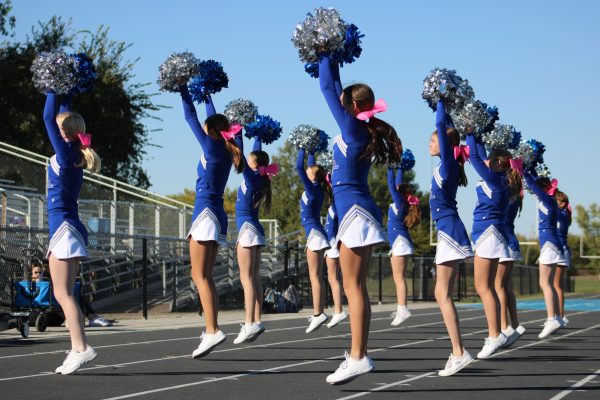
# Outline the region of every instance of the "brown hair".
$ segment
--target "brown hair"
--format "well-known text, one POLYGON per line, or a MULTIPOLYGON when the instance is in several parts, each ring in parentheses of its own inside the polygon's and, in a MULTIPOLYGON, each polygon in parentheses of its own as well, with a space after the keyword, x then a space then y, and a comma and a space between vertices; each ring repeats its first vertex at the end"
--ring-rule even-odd
MULTIPOLYGON (((86 133, 86 126, 83 117, 79 114, 72 112, 61 112, 56 117, 56 122, 62 134, 70 140, 73 141, 79 141, 78 133, 86 133)), ((92 148, 80 148, 81 154, 81 162, 75 166, 78 168, 83 168, 91 172, 96 173, 100 171, 101 165, 101 160, 97 153, 92 148)))
MULTIPOLYGON (((468 183, 468 180, 466 175, 464 166, 465 160, 460 159, 457 160, 458 170, 459 175, 458 178, 458 185, 466 187, 468 183)), ((451 146, 455 147, 460 145, 460 136, 457 130, 453 128, 448 128, 446 132, 451 146)), ((434 135, 439 135, 437 130, 432 133, 432 137, 434 135)), ((439 144, 439 138, 438 141, 439 144)))
MULTIPOLYGON (((264 203, 266 213, 269 213, 271 209, 272 191, 271 178, 265 175, 264 178, 263 187, 258 191, 254 200, 255 206, 259 206, 264 203)), ((270 161, 269 156, 266 152, 262 151, 254 151, 250 153, 250 156, 255 157, 256 162, 258 166, 263 167, 268 166, 270 161)))
POLYGON ((495 149, 490 152, 489 157, 490 169, 495 172, 505 172, 508 183, 511 193, 511 197, 519 197, 523 187, 521 175, 516 169, 511 168, 510 161, 512 159, 512 155, 508 150, 500 149, 495 149))
POLYGON ((536 183, 536 185, 546 192, 551 186, 551 182, 550 178, 544 177, 538 177, 535 183, 536 183))
POLYGON ((557 190, 554 197, 555 197, 556 200, 559 201, 566 203, 567 207, 567 209, 569 212, 569 217, 571 220, 571 212, 568 208, 569 203, 570 204, 568 196, 563 192, 559 190, 557 190))
POLYGON ((244 167, 241 148, 239 148, 234 139, 226 140, 223 137, 220 133, 222 131, 228 131, 230 128, 230 124, 227 118, 221 114, 214 114, 207 118, 205 122, 207 129, 207 133, 211 139, 218 141, 224 141, 226 150, 231 154, 234 167, 237 173, 241 173, 244 167))
MULTIPOLYGON (((402 144, 394 128, 386 122, 372 116, 367 122, 363 122, 369 134, 369 142, 365 150, 359 159, 373 159, 373 163, 377 166, 384 164, 400 163, 402 152, 402 144)), ((344 88, 342 98, 344 107, 349 114, 354 115, 354 103, 360 112, 369 110, 373 108, 375 101, 375 97, 373 91, 368 85, 362 84, 355 84, 344 88)))
MULTIPOLYGON (((408 206, 408 212, 404 220, 405 225, 410 229, 420 223, 421 219, 421 212, 420 205, 412 205, 408 204, 406 197, 413 194, 412 191, 412 185, 408 184, 401 184, 398 188, 399 193, 402 195, 405 202, 405 206, 408 206)), ((398 173, 402 173, 400 170, 398 173)))
POLYGON ((330 185, 327 180, 328 171, 324 167, 317 165, 312 166, 308 167, 309 170, 313 170, 315 174, 316 180, 319 185, 324 192, 327 199, 330 201, 332 200, 332 189, 330 185))

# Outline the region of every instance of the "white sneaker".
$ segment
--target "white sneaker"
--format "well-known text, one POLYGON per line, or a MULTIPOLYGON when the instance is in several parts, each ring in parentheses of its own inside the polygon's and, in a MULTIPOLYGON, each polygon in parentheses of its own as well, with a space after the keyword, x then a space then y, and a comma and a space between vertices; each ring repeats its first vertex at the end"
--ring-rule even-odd
POLYGON ((329 328, 335 327, 335 326, 348 317, 348 314, 344 311, 340 312, 342 313, 334 313, 330 321, 326 326, 329 328))
POLYGON ((67 356, 64 361, 62 365, 55 370, 55 374, 56 373, 64 375, 72 374, 86 364, 92 361, 97 357, 97 353, 92 347, 88 345, 87 349, 82 352, 78 352, 73 350, 69 351, 67 356))
POLYGON ((526 330, 524 326, 520 325, 514 330, 520 335, 518 336, 522 336, 525 332, 526 330))
POLYGON ((438 371, 438 375, 443 377, 450 376, 456 373, 465 367, 473 361, 472 357, 467 351, 463 349, 463 356, 457 357, 452 354, 449 357, 444 369, 438 371))
POLYGON ((226 337, 224 333, 220 330, 213 334, 208 334, 205 332, 202 333, 201 338, 200 336, 201 341, 197 349, 193 351, 192 356, 194 358, 199 358, 207 354, 211 351, 218 345, 225 341, 226 337))
POLYGON ((255 323, 247 323, 241 324, 241 328, 239 333, 233 343, 236 344, 240 344, 248 341, 252 339, 258 333, 259 329, 255 323))
POLYGON ((88 325, 90 327, 108 327, 112 326, 112 322, 98 316, 96 316, 96 317, 89 320, 88 325))
POLYGON ((265 326, 263 322, 261 321, 259 322, 255 322, 256 327, 257 329, 256 333, 254 333, 252 337, 247 340, 248 342, 252 342, 256 340, 265 330, 265 326))
POLYGON ((309 327, 306 329, 306 333, 309 333, 317 329, 327 320, 328 316, 323 312, 317 316, 312 316, 308 317, 308 321, 310 321, 309 327))
POLYGON ((548 320, 544 323, 544 327, 540 334, 539 333, 538 338, 542 339, 548 336, 560 328, 561 326, 560 322, 555 318, 553 318, 548 320))
POLYGON ((507 340, 506 335, 505 337, 501 332, 497 338, 486 337, 484 345, 482 349, 477 355, 477 359, 485 359, 489 357, 498 350, 501 346, 505 344, 507 340))
POLYGON ((510 326, 506 329, 502 330, 502 334, 507 338, 506 342, 500 347, 502 348, 506 348, 510 346, 518 339, 520 335, 510 326))
POLYGON ((568 325, 569 321, 567 317, 563 316, 561 318, 562 323, 562 327, 566 327, 568 325))
POLYGON ((391 322, 391 326, 398 326, 407 319, 411 316, 411 314, 409 310, 405 308, 401 309, 398 309, 396 312, 392 313, 393 321, 391 322))
POLYGON ((347 352, 344 355, 345 359, 334 373, 327 376, 326 382, 330 384, 339 384, 346 383, 361 375, 369 372, 373 370, 374 366, 371 359, 366 355, 360 360, 356 360, 350 357, 347 352))

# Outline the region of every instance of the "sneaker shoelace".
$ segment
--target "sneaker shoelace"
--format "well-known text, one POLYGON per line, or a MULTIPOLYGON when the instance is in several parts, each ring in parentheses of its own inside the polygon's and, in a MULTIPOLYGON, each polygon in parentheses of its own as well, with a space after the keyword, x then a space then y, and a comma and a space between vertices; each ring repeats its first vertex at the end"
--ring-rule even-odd
POLYGON ((348 365, 348 363, 350 356, 346 351, 344 354, 345 360, 341 363, 339 368, 344 369, 346 369, 348 365))
POLYGON ((395 311, 391 313, 391 318, 395 318, 397 315, 397 311, 395 311))

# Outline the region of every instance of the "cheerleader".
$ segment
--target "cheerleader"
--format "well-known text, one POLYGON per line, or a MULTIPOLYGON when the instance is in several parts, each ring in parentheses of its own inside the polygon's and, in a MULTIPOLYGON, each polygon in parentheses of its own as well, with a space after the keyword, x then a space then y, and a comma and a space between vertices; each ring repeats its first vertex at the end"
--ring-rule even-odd
MULTIPOLYGON (((254 340, 266 329, 261 321, 262 297, 262 288, 260 279, 261 249, 266 243, 264 230, 259 221, 259 206, 264 205, 266 213, 270 212, 271 204, 271 177, 277 174, 278 170, 277 164, 269 164, 269 155, 262 150, 262 144, 260 138, 256 136, 252 151, 246 160, 242 154, 244 163, 243 172, 243 180, 238 190, 236 205, 236 223, 238 232, 237 245, 237 258, 240 271, 240 278, 244 292, 245 310, 245 323, 241 325, 240 331, 233 344, 238 344, 254 340)), ((243 149, 243 138, 238 135, 237 140, 239 148, 243 149)))
POLYGON ((547 311, 547 320, 544 324, 544 328, 538 336, 540 338, 545 338, 561 327, 561 323, 556 317, 558 311, 555 307, 558 301, 556 292, 553 285, 554 268, 558 263, 562 264, 566 262, 563 252, 562 245, 557 232, 557 212, 558 206, 556 201, 553 197, 557 188, 557 181, 546 178, 540 178, 532 171, 528 171, 525 176, 528 187, 532 190, 538 201, 538 225, 540 248, 540 255, 538 260, 539 266, 539 283, 543 293, 547 311))
MULTIPOLYGON (((520 337, 524 334, 525 328, 519 324, 518 315, 516 307, 516 300, 512 284, 512 273, 514 262, 522 260, 518 238, 515 234, 514 222, 517 216, 521 212, 523 201, 523 196, 521 192, 517 197, 511 197, 505 217, 505 224, 508 237, 508 257, 499 259, 498 267, 495 282, 495 289, 498 297, 500 308, 500 325, 503 333, 507 338, 507 342, 501 347, 507 347, 511 345, 520 337), (510 324, 507 322, 510 316, 510 324)), ((510 160, 516 168, 522 170, 522 160, 510 160)))
POLYGON ((481 351, 476 355, 480 359, 486 359, 507 342, 507 338, 500 330, 499 302, 494 285, 499 258, 508 258, 508 237, 504 220, 509 198, 518 196, 522 187, 521 178, 518 171, 512 168, 510 162, 512 158, 511 153, 506 150, 494 149, 487 160, 485 148, 480 139, 476 139, 473 134, 467 134, 467 144, 471 150, 470 161, 476 171, 482 179, 477 185, 477 204, 473 213, 474 218, 472 236, 475 251, 474 266, 474 273, 475 287, 482 301, 488 327, 488 336, 481 351))
POLYGON ((562 245, 564 257, 564 262, 558 262, 553 285, 558 297, 558 319, 563 327, 567 325, 569 321, 565 316, 564 307, 564 303, 563 282, 566 277, 565 270, 571 266, 571 251, 568 245, 568 231, 572 218, 572 210, 570 205, 568 196, 560 190, 556 190, 555 196, 558 207, 557 214, 557 226, 559 239, 562 245))
POLYGON ((439 100, 436 111, 436 126, 437 130, 432 133, 429 144, 429 151, 431 156, 439 156, 441 160, 440 164, 434 171, 431 185, 430 200, 431 217, 435 221, 437 230, 436 267, 436 277, 435 296, 441 311, 452 345, 452 352, 443 370, 438 371, 439 376, 451 376, 473 361, 472 357, 465 349, 461 338, 458 315, 452 299, 454 283, 457 273, 458 262, 473 256, 469 239, 465 228, 458 214, 456 196, 458 186, 467 186, 467 180, 464 169, 464 164, 467 160, 469 155, 467 146, 460 146, 460 136, 454 128, 449 128, 444 103, 439 100))
MULTIPOLYGON (((348 317, 347 313, 343 311, 342 302, 342 293, 341 286, 338 274, 340 270, 339 259, 339 250, 335 247, 331 247, 331 243, 335 243, 335 237, 337 233, 339 223, 335 209, 335 205, 332 200, 331 206, 328 209, 327 218, 325 228, 330 247, 325 253, 325 257, 327 268, 328 282, 330 286, 334 305, 334 313, 330 321, 327 325, 328 328, 332 328, 348 317)), ((330 179, 329 174, 327 179, 330 179)))
POLYGON ((392 326, 398 326, 412 315, 407 307, 407 289, 405 273, 407 258, 414 253, 414 246, 408 230, 420 222, 420 216, 419 199, 411 193, 410 185, 404 184, 402 182, 403 171, 399 170, 394 177, 394 168, 388 166, 388 187, 394 202, 389 206, 388 215, 388 238, 390 245, 390 259, 397 296, 397 310, 393 315, 392 326))
POLYGON ((321 89, 329 108, 342 132, 334 141, 334 165, 331 178, 336 209, 340 220, 339 229, 333 247, 339 248, 344 290, 348 301, 352 341, 350 353, 335 372, 327 377, 326 381, 331 384, 338 384, 349 381, 373 369, 373 363, 367 355, 367 346, 371 312, 366 283, 367 274, 372 252, 372 246, 385 241, 385 235, 381 225, 381 212, 370 195, 367 179, 370 167, 373 162, 377 165, 388 163, 400 162, 402 147, 395 130, 388 124, 374 117, 376 113, 386 111, 385 103, 380 99, 376 104, 373 92, 366 84, 356 84, 342 89, 338 65, 330 61, 329 56, 323 56, 319 64, 319 77, 321 89))
POLYGON ((93 172, 98 172, 100 168, 100 160, 97 154, 90 148, 92 137, 86 130, 85 122, 81 115, 71 112, 70 97, 65 96, 57 115, 56 93, 51 92, 47 94, 43 118, 49 139, 55 153, 51 158, 48 170, 48 191, 47 196, 49 239, 47 254, 54 295, 63 310, 71 341, 71 349, 61 366, 55 369, 55 373, 65 375, 71 374, 97 357, 97 353, 88 343, 83 324, 83 316, 74 296, 73 290, 78 272, 80 259, 88 256, 86 248, 88 240, 87 232, 79 217, 78 210, 78 197, 83 184, 83 169, 93 172))
POLYGON ((218 252, 218 245, 226 245, 226 239, 228 223, 223 203, 223 196, 232 165, 232 163, 239 174, 243 167, 242 152, 234 140, 235 135, 242 129, 239 125, 230 126, 226 116, 216 113, 212 100, 209 95, 206 104, 207 117, 203 127, 198 119, 196 111, 186 85, 181 85, 180 90, 185 118, 203 150, 197 169, 196 192, 191 228, 187 236, 190 244, 191 276, 198 290, 206 322, 205 332, 201 334, 199 347, 192 353, 193 358, 198 358, 206 355, 227 338, 218 325, 218 302, 216 289, 213 279, 213 270, 218 252))
POLYGON ((315 165, 313 152, 309 152, 309 168, 304 170, 305 149, 299 149, 296 165, 296 171, 302 182, 304 189, 300 202, 301 216, 301 222, 307 236, 306 245, 306 256, 310 278, 313 302, 313 316, 309 317, 310 324, 305 332, 309 333, 319 328, 328 318, 324 311, 321 287, 321 275, 324 251, 330 248, 325 230, 321 224, 320 213, 325 195, 330 199, 332 195, 331 188, 327 181, 327 171, 323 168, 315 165))

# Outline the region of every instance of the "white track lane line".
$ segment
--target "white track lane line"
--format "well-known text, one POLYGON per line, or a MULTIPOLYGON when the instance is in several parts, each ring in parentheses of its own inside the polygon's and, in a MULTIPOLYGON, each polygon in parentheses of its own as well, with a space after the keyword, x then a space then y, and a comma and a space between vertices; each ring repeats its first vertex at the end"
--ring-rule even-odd
MULTIPOLYGON (((582 329, 566 334, 559 336, 555 336, 548 339, 536 341, 525 345, 505 350, 494 354, 489 358, 494 358, 504 354, 508 354, 517 350, 528 348, 549 342, 559 340, 581 333, 598 328, 600 328, 600 324, 582 329)), ((365 396, 374 393, 391 388, 391 387, 398 386, 409 381, 410 380, 404 380, 395 382, 374 388, 367 391, 361 392, 345 397, 341 397, 335 400, 347 400, 365 396)), ((432 372, 411 378, 412 381, 426 377, 437 373, 437 371, 432 371, 432 372)), ((588 311, 586 312, 573 313, 569 315, 587 314, 594 311, 588 311)), ((470 365, 482 361, 476 358, 470 365)))
MULTIPOLYGON (((295 367, 300 366, 319 363, 343 358, 343 356, 335 356, 319 360, 312 360, 299 363, 291 364, 260 370, 255 370, 240 374, 218 378, 213 378, 202 381, 166 387, 140 392, 132 393, 125 395, 108 398, 103 400, 119 400, 142 396, 151 394, 201 385, 226 380, 239 379, 237 378, 258 374, 272 372, 295 367)), ((448 335, 437 338, 420 340, 415 342, 405 343, 393 346, 374 349, 369 351, 369 353, 381 352, 391 349, 396 349, 404 347, 447 339, 448 335)), ((435 373, 435 370, 433 372, 410 378, 408 381, 416 380, 435 373)), ((477 334, 487 332, 487 328, 482 330, 462 335, 463 337, 477 334)), ((543 321, 545 318, 523 322, 529 324, 543 321)), ((486 316, 469 318, 468 320, 484 318, 486 316)), ((579 314, 584 314, 589 312, 576 313, 579 314)), ((422 324, 426 326, 431 324, 422 324)))
MULTIPOLYGON (((94 349, 121 347, 137 345, 142 345, 167 342, 185 340, 199 340, 199 335, 184 337, 177 338, 161 339, 137 342, 128 342, 116 344, 99 346, 94 346, 94 349)), ((56 350, 44 352, 36 352, 3 356, 0 356, 0 359, 10 359, 33 356, 62 354, 67 352, 66 348, 63 350, 56 350)), ((267 329, 266 333, 273 332, 286 331, 299 329, 306 330, 306 325, 300 326, 271 329, 267 329)), ((439 315, 439 311, 434 313, 412 314, 411 318, 414 317, 419 317, 435 315, 439 315)), ((372 319, 372 321, 387 320, 392 320, 388 317, 383 318, 378 318, 372 319)), ((465 312, 482 311, 478 309, 471 309, 467 310, 461 310, 461 312, 465 312)), ((226 334, 226 336, 237 336, 238 333, 235 332, 226 334)), ((346 324, 350 324, 347 322, 343 322, 339 325, 346 324)))
POLYGON ((590 381, 599 376, 600 376, 600 369, 599 369, 592 374, 582 379, 574 384, 568 389, 564 390, 551 398, 549 399, 552 400, 558 400, 562 399, 570 394, 578 388, 583 386, 590 381))
MULTIPOLYGON (((331 335, 320 337, 315 337, 270 343, 217 350, 212 351, 211 354, 238 351, 257 348, 267 348, 273 346, 294 343, 306 342, 347 337, 350 336, 350 332, 342 334, 331 335)), ((152 359, 141 360, 116 364, 102 365, 80 369, 79 371, 83 371, 122 367, 153 362, 185 358, 190 358, 190 353, 183 355, 178 355, 168 356, 152 359)), ((443 324, 443 320, 434 322, 420 324, 409 326, 402 326, 372 331, 369 333, 379 333, 404 329, 424 327, 443 324)), ((46 371, 35 374, 3 378, 0 378, 0 382, 39 377, 55 374, 50 371, 46 371)), ((486 318, 484 316, 475 316, 477 317, 463 318, 460 321, 466 321, 486 318)), ((529 310, 521 313, 535 312, 540 310, 529 310)), ((331 359, 341 358, 339 355, 331 359)))

